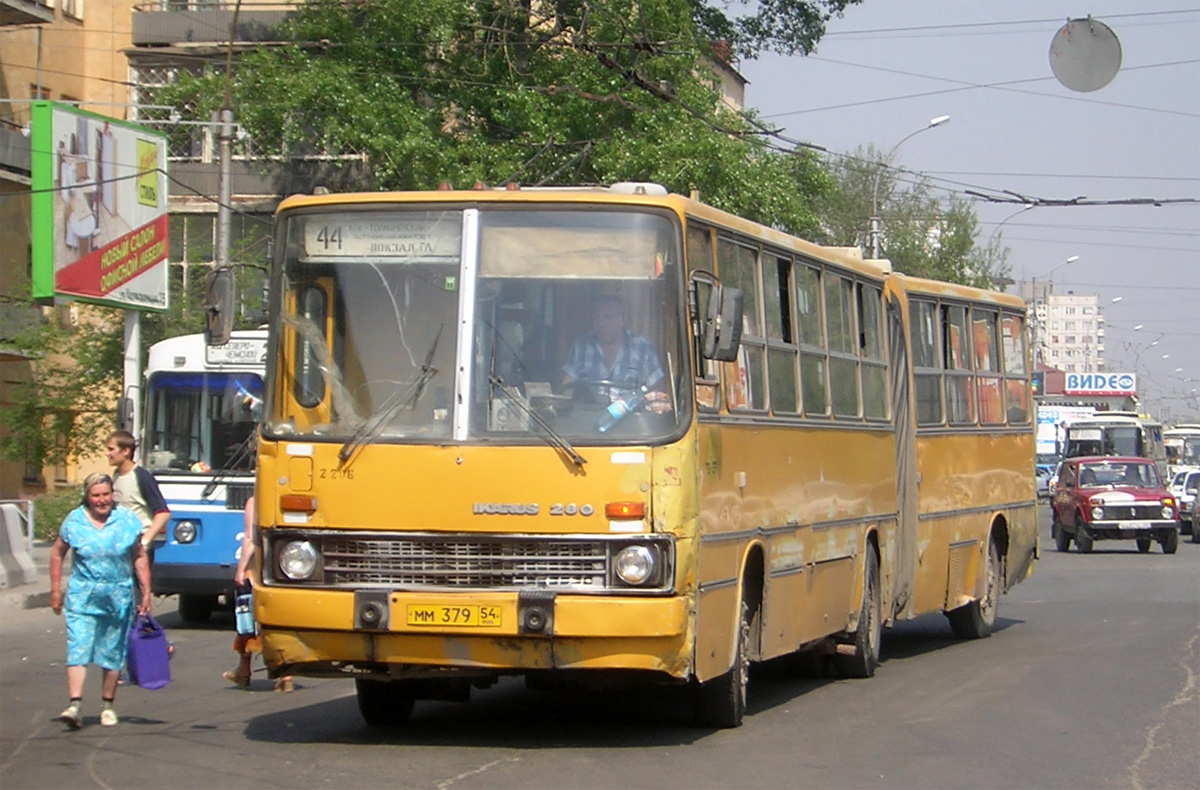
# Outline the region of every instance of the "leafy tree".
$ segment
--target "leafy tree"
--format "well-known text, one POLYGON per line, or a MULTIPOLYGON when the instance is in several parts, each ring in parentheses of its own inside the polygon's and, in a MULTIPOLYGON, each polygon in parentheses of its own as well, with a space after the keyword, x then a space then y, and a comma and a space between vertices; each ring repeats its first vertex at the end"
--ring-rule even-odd
POLYGON ((7 458, 34 468, 63 463, 75 456, 99 451, 107 434, 115 426, 112 406, 122 389, 123 334, 119 318, 113 323, 105 313, 116 312, 100 308, 93 311, 81 311, 82 318, 75 327, 65 327, 52 320, 22 330, 11 342, 35 356, 30 381, 14 389, 11 402, 0 407, 0 418, 9 428, 0 438, 0 452, 7 458))
POLYGON ((701 35, 713 40, 724 40, 730 42, 736 52, 745 57, 753 58, 762 51, 773 51, 789 55, 798 53, 810 54, 825 31, 825 23, 834 16, 839 16, 850 5, 857 4, 860 0, 740 0, 738 4, 753 11, 732 18, 701 0, 693 0, 693 18, 701 35))
MULTIPOLYGON (((759 4, 756 14, 731 20, 697 0, 619 0, 598 4, 569 0, 546 1, 378 0, 367 4, 317 0, 304 5, 284 29, 285 45, 246 53, 238 64, 232 88, 238 121, 247 127, 260 149, 286 152, 293 160, 315 152, 345 157, 338 172, 324 174, 332 188, 427 189, 446 181, 455 184, 519 182, 534 185, 655 181, 683 194, 698 189, 707 202, 802 235, 816 231, 811 199, 829 186, 818 163, 811 155, 783 153, 759 146, 756 129, 720 102, 715 75, 704 65, 728 50, 713 46, 713 33, 725 32, 740 52, 751 54, 766 48, 808 51, 823 31, 823 22, 850 0, 780 0, 759 4)), ((220 68, 182 79, 156 96, 156 102, 192 108, 206 118, 224 96, 224 72, 220 68)))
POLYGON ((822 219, 821 243, 839 246, 859 246, 869 253, 871 249, 870 222, 875 203, 882 218, 880 244, 881 256, 890 260, 895 270, 917 276, 990 288, 994 280, 1008 275, 1007 252, 999 238, 990 239, 984 247, 976 247, 978 223, 971 201, 955 196, 940 200, 933 195, 928 180, 892 167, 880 167, 881 154, 868 146, 836 161, 830 166, 835 187, 827 193, 816 210, 822 219))

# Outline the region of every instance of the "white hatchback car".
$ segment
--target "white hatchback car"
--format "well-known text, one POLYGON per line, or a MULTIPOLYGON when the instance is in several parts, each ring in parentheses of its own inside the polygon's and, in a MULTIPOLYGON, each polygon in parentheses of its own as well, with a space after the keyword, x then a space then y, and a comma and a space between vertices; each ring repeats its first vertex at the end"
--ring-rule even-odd
POLYGON ((1200 467, 1179 471, 1172 480, 1169 491, 1175 495, 1179 506, 1180 530, 1182 534, 1193 533, 1193 542, 1197 542, 1194 533, 1194 523, 1193 512, 1197 505, 1198 489, 1200 485, 1200 467))

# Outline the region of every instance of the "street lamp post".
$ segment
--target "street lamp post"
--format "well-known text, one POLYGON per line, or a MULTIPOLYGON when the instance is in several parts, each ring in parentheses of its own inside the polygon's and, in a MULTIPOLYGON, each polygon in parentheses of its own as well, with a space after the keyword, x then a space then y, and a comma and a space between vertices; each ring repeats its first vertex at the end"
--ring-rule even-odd
MULTIPOLYGON (((1037 278, 1035 275, 1032 279, 1032 286, 1031 290, 1033 314, 1031 323, 1033 346, 1033 359, 1035 372, 1042 359, 1039 328, 1041 321, 1039 308, 1042 300, 1038 296, 1037 278)), ((1062 262, 1052 267, 1047 274, 1047 280, 1049 284, 1048 293, 1052 291, 1053 284, 1052 279, 1053 273, 1058 269, 1079 259, 1080 255, 1072 255, 1062 262)))
POLYGON ((942 115, 932 119, 924 126, 908 134, 897 142, 880 162, 877 170, 873 188, 871 225, 872 249, 872 257, 878 259, 880 255, 880 243, 881 221, 878 209, 878 193, 882 174, 896 151, 905 141, 922 132, 950 121, 950 115, 942 115))

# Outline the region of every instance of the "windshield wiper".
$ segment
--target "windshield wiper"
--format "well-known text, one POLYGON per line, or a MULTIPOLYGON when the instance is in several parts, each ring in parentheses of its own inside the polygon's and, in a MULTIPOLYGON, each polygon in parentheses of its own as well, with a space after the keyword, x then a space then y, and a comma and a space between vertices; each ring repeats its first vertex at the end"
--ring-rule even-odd
POLYGON ((439 327, 432 344, 428 350, 417 379, 404 389, 393 392, 362 424, 340 450, 338 456, 344 465, 362 445, 374 439, 400 408, 405 407, 413 408, 419 400, 428 381, 439 371, 431 365, 444 327, 444 322, 439 327))
POLYGON ((574 464, 581 467, 588 461, 576 451, 570 443, 547 422, 513 389, 508 385, 501 376, 492 373, 489 377, 489 394, 492 387, 497 388, 512 402, 528 415, 531 419, 542 431, 547 443, 564 453, 574 464))
POLYGON ((214 491, 229 471, 237 467, 248 455, 257 432, 252 430, 248 436, 239 444, 232 455, 214 474, 211 480, 206 485, 202 493, 202 498, 207 499, 214 491))

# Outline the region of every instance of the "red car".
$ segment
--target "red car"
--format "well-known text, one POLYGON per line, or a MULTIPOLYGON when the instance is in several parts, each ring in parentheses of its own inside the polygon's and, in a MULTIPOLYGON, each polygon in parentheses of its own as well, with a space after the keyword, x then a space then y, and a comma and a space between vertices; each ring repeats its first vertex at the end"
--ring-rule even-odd
POLYGON ((1177 551, 1179 537, 1177 500, 1165 488, 1153 461, 1142 457, 1089 456, 1064 459, 1053 496, 1051 534, 1059 551, 1067 551, 1073 539, 1081 552, 1091 552, 1094 540, 1135 539, 1139 552, 1148 552, 1152 541, 1157 541, 1167 555, 1177 551))

